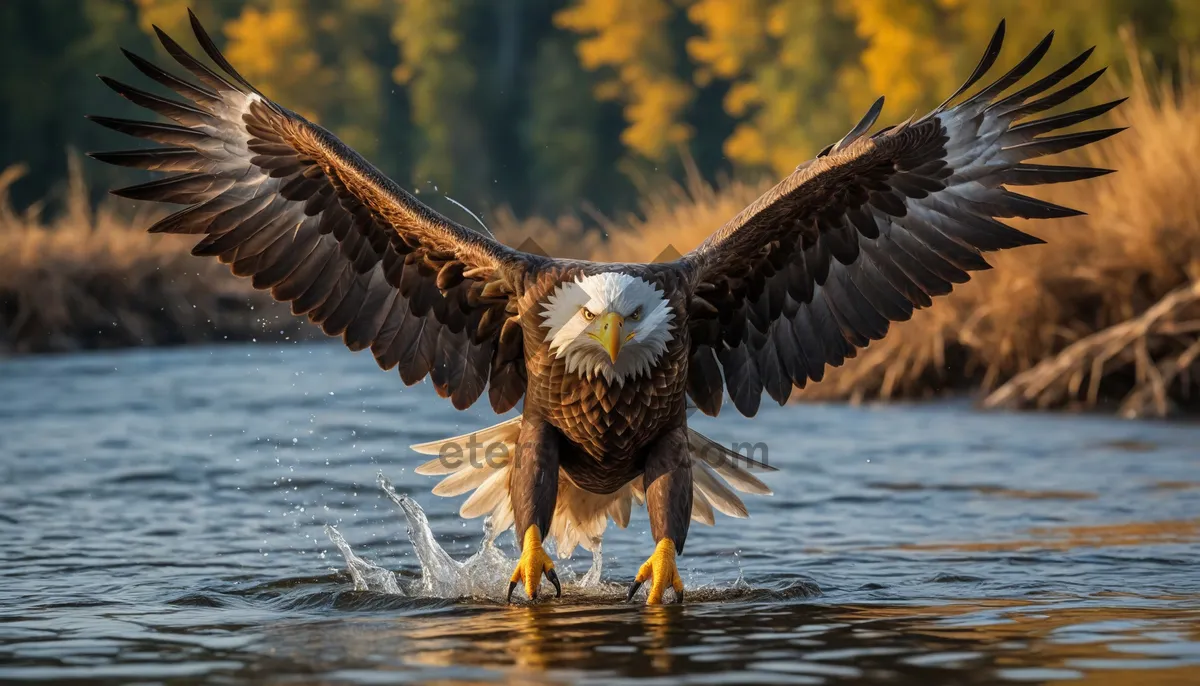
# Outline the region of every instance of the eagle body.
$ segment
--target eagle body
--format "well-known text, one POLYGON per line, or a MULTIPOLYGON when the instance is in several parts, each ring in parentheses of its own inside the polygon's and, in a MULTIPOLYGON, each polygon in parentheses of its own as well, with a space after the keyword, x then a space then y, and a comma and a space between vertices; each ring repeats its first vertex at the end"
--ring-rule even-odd
POLYGON ((533 278, 522 299, 521 322, 525 340, 526 384, 524 414, 542 417, 562 434, 567 443, 560 459, 564 471, 575 484, 593 493, 612 493, 640 474, 644 464, 643 451, 652 440, 669 429, 684 425, 686 404, 685 390, 689 344, 686 326, 677 329, 660 361, 648 373, 618 382, 569 370, 565 359, 554 354, 548 343, 541 313, 554 290, 581 277, 601 273, 625 273, 642 279, 662 290, 673 311, 686 312, 685 286, 678 272, 649 265, 614 265, 579 263, 560 270, 548 270, 533 278))
POLYGON ((683 586, 675 564, 692 521, 713 525, 715 511, 742 518, 747 510, 736 492, 770 494, 754 473, 773 468, 722 447, 686 426, 688 403, 714 417, 727 401, 743 415, 754 416, 764 394, 779 403, 845 360, 988 265, 987 253, 1044 242, 1001 220, 1066 218, 1081 213, 1016 192, 1012 188, 1086 180, 1113 170, 1042 163, 1041 158, 1096 143, 1121 129, 1068 129, 1107 113, 1119 100, 1045 116, 1094 84, 1104 69, 1071 79, 1091 56, 1088 50, 1033 82, 1024 81, 1049 50, 1052 32, 1008 72, 968 95, 997 60, 1005 32, 1002 21, 967 82, 927 115, 872 132, 884 103, 881 97, 846 136, 797 168, 694 249, 671 263, 607 264, 530 255, 440 215, 403 189, 329 132, 266 97, 236 71, 192 15, 192 31, 210 62, 202 62, 157 28, 164 50, 195 79, 184 79, 126 51, 136 70, 174 94, 160 96, 103 76, 104 82, 124 98, 163 117, 162 122, 92 117, 112 130, 160 145, 91 155, 109 164, 165 173, 161 178, 112 192, 123 197, 182 206, 148 230, 195 236, 194 255, 214 257, 355 350, 369 349, 379 365, 410 385, 425 379, 457 409, 467 409, 485 394, 496 414, 522 406, 520 415, 468 434, 412 446, 435 457, 416 471, 443 477, 434 494, 466 497, 462 517, 491 516, 494 535, 514 527, 523 552, 508 593, 521 581, 532 598, 542 574, 559 585, 543 539, 555 538, 560 556, 580 546, 597 551, 609 520, 626 527, 633 503, 646 505, 656 547, 630 591, 652 578, 649 602, 660 602, 669 587, 682 599, 683 586))

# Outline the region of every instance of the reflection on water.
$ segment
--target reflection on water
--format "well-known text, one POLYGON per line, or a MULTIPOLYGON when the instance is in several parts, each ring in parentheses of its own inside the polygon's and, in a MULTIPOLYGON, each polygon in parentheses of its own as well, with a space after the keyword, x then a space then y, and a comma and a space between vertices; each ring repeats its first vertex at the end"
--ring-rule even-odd
POLYGON ((1081 680, 1085 683, 1123 683, 1152 676, 1159 684, 1195 680, 1200 660, 1200 633, 1196 629, 1196 610, 1176 606, 1179 599, 1137 598, 1137 606, 1118 609, 1067 597, 1020 601, 991 600, 933 605, 841 604, 800 600, 787 593, 759 592, 729 597, 713 594, 704 602, 678 607, 631 608, 622 604, 582 605, 571 603, 511 607, 464 605, 409 610, 403 619, 365 600, 354 615, 270 627, 241 676, 253 678, 275 673, 311 673, 335 675, 354 664, 354 670, 420 674, 425 679, 473 679, 501 671, 517 680, 608 682, 613 677, 668 675, 695 681, 718 680, 776 682, 785 677, 805 684, 872 679, 918 683, 962 683, 969 680, 1081 680))
POLYGON ((512 553, 510 534, 481 550, 479 522, 462 523, 455 514, 460 499, 433 498, 404 446, 494 422, 483 409, 455 414, 425 386, 406 389, 365 357, 318 345, 289 348, 230 347, 25 359, 0 365, 0 681, 343 682, 437 681, 594 682, 671 678, 700 683, 826 683, 876 681, 919 684, 996 682, 1195 683, 1200 679, 1200 483, 1197 426, 1062 416, 977 414, 960 405, 860 408, 821 406, 765 409, 755 421, 699 419, 714 439, 767 441, 780 472, 766 476, 777 496, 748 500, 751 519, 694 528, 681 564, 690 603, 658 608, 625 605, 621 590, 650 548, 644 513, 636 513, 629 531, 609 531, 599 583, 591 559, 577 558, 560 567, 567 582, 563 600, 509 607, 497 602, 512 553), (374 479, 382 471, 424 508, 429 537, 407 540, 402 497, 379 492, 374 479), (324 531, 334 526, 360 565, 351 569, 324 531))
POLYGON ((1020 499, 1034 499, 1067 500, 1090 499, 1097 497, 1096 493, 1082 491, 1054 490, 1017 489, 985 484, 931 484, 905 483, 872 483, 871 487, 902 491, 932 490, 955 491, 968 491, 984 495, 1020 499))
POLYGON ((1107 525, 1079 526, 1036 527, 1027 531, 1029 538, 1012 540, 909 544, 900 547, 910 550, 1007 551, 1033 549, 1066 550, 1083 547, 1104 548, 1126 546, 1146 546, 1162 544, 1190 544, 1200 540, 1200 519, 1178 521, 1135 522, 1107 525))

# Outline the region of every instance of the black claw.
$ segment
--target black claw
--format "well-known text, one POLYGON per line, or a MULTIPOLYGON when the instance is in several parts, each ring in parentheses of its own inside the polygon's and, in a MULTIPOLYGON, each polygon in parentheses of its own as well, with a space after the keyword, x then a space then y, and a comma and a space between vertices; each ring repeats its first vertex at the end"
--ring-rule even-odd
POLYGON ((640 588, 643 582, 635 580, 631 584, 628 590, 626 602, 632 601, 635 595, 640 588))
POLYGON ((560 598, 562 594, 560 582, 556 573, 552 568, 545 571, 546 576, 556 589, 556 598, 560 598))
POLYGON ((514 591, 518 584, 517 580, 510 583, 507 594, 507 598, 506 603, 512 603, 511 597, 514 591))
POLYGON ((679 590, 676 594, 676 604, 683 604, 684 600, 684 594, 683 590, 679 590))

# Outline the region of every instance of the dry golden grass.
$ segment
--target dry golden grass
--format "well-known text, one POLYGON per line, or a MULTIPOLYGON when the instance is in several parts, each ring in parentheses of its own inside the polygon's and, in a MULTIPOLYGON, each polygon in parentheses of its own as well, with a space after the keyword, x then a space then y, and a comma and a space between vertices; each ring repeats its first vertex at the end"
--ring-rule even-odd
POLYGON ((150 235, 144 230, 156 217, 146 213, 131 217, 118 214, 114 203, 107 201, 91 209, 77 162, 73 160, 65 211, 50 222, 43 221, 36 206, 23 213, 15 212, 8 200, 8 189, 24 172, 17 166, 0 172, 0 352, 46 352, 93 348, 170 344, 214 340, 279 339, 296 334, 300 324, 266 295, 233 278, 223 265, 190 257, 187 237, 150 235))
MULTIPOLYGON (((894 325, 889 335, 793 397, 855 400, 922 397, 963 389, 990 390, 1060 353, 1074 342, 1140 315, 1170 292, 1200 278, 1200 85, 1186 81, 1178 87, 1142 71, 1132 50, 1130 83, 1110 86, 1130 97, 1112 116, 1113 124, 1131 128, 1068 161, 1116 169, 1119 173, 1084 182, 1042 188, 1039 197, 1090 213, 1076 219, 1021 223, 1018 228, 1043 238, 1049 243, 989 256, 995 270, 982 273, 907 322, 894 325)), ((771 185, 728 184, 718 191, 694 178, 686 184, 647 199, 639 216, 605 222, 606 242, 596 232, 582 237, 575 221, 501 222, 501 236, 531 236, 550 253, 624 261, 654 259, 668 244, 685 253, 771 185)), ((1193 404, 1200 400, 1200 369, 1188 351, 1196 343, 1199 324, 1193 307, 1184 307, 1167 332, 1114 355, 1097 368, 1091 359, 1075 361, 1053 394, 1017 398, 1014 405, 1094 405, 1143 395, 1141 385, 1154 382, 1154 364, 1182 360, 1188 364, 1164 378, 1162 393, 1152 393, 1151 408, 1126 406, 1124 412, 1166 414, 1178 403, 1193 404)))

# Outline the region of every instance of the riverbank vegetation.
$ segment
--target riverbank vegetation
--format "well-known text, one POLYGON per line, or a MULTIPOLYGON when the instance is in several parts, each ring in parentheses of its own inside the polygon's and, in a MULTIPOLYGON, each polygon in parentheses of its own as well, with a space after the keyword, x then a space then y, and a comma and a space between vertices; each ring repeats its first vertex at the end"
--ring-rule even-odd
POLYGON ((18 212, 9 201, 8 190, 25 172, 19 165, 0 172, 0 353, 61 352, 84 349, 174 344, 228 340, 283 340, 297 336, 313 336, 306 326, 268 296, 231 276, 224 265, 190 257, 188 237, 145 233, 153 220, 148 212, 129 214, 115 199, 91 206, 76 159, 72 162, 65 210, 46 220, 38 204, 18 212))

